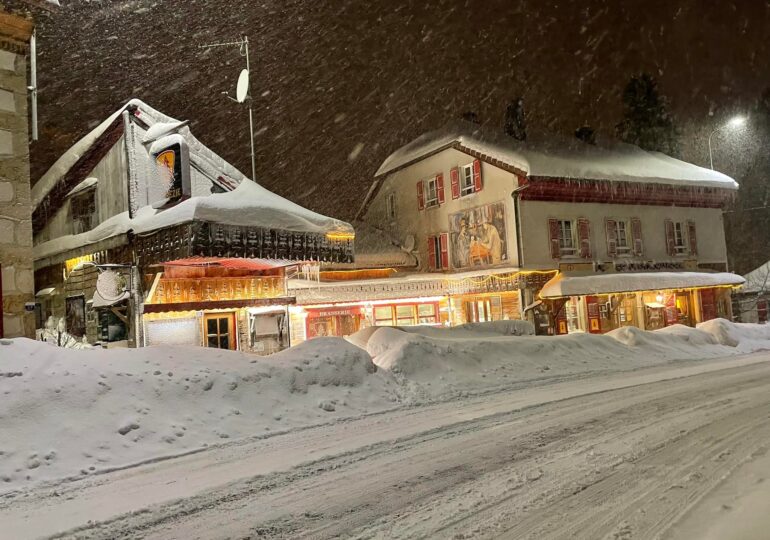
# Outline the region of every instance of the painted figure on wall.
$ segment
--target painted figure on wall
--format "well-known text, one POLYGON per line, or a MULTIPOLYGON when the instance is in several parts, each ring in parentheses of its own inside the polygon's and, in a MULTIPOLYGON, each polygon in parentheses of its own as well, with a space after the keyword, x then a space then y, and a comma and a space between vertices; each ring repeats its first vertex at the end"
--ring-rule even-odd
POLYGON ((508 259, 506 243, 505 210, 503 202, 491 204, 473 208, 450 215, 450 224, 453 264, 455 268, 464 268, 478 266, 496 265, 508 259))

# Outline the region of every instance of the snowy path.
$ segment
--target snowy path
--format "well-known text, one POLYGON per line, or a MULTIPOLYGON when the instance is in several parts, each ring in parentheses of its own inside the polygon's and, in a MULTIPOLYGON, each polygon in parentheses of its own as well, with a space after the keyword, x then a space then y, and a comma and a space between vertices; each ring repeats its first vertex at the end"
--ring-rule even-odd
POLYGON ((97 476, 0 500, 1 538, 43 537, 79 527, 78 538, 114 538, 140 536, 144 538, 303 537, 477 537, 544 538, 573 537, 645 538, 660 534, 717 485, 720 479, 741 464, 761 455, 770 439, 770 353, 759 353, 745 357, 668 366, 570 381, 392 412, 225 446, 167 461, 97 476))

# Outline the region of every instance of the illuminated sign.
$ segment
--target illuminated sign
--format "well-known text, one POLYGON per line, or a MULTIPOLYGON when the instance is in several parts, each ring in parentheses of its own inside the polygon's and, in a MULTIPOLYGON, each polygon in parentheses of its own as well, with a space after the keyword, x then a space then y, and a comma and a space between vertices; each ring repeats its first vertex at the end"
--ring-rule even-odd
POLYGON ((161 138, 152 145, 151 154, 157 170, 156 185, 152 191, 157 199, 165 199, 173 201, 190 196, 190 174, 189 151, 185 140, 181 135, 175 134, 161 138))

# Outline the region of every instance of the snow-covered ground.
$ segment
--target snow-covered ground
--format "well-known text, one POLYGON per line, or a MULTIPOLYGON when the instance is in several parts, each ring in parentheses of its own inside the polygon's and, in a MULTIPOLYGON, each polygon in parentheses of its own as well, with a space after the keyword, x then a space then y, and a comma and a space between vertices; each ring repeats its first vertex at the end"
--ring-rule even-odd
POLYGON ((265 437, 275 433, 398 408, 603 372, 631 370, 678 360, 715 358, 770 348, 770 325, 737 325, 718 319, 695 329, 677 326, 651 333, 628 327, 603 336, 585 334, 556 337, 513 335, 529 333, 526 325, 503 323, 447 329, 421 328, 380 328, 364 330, 346 340, 335 338, 316 339, 270 357, 257 357, 236 352, 203 349, 155 347, 137 350, 64 350, 24 339, 0 341, 0 493, 60 479, 91 475, 144 462, 187 453, 243 437, 265 437))

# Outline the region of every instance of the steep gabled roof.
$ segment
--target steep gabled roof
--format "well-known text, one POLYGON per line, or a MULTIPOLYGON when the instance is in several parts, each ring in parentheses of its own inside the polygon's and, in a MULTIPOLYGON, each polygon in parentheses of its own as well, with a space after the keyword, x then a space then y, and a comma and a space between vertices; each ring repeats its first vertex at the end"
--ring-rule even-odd
POLYGON ((617 142, 603 145, 594 145, 552 134, 533 134, 524 143, 502 133, 465 121, 454 121, 437 130, 423 135, 397 150, 386 159, 376 173, 375 178, 387 175, 441 150, 452 147, 477 153, 492 163, 496 161, 520 171, 531 178, 541 177, 632 182, 737 189, 737 183, 727 175, 667 156, 658 152, 648 152, 636 146, 617 142))

